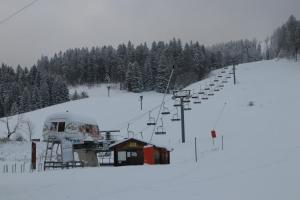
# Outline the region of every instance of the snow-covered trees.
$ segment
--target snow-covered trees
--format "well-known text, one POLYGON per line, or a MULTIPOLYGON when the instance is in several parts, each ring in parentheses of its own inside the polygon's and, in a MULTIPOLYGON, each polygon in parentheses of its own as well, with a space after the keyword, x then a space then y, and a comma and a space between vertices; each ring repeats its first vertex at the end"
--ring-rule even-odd
POLYGON ((4 64, 0 68, 0 118, 5 116, 9 116, 30 111, 59 103, 65 102, 69 100, 68 88, 65 82, 59 78, 52 75, 42 74, 40 70, 44 68, 39 69, 34 66, 28 72, 28 69, 19 67, 15 70, 11 67, 4 64))
POLYGON ((276 29, 271 37, 270 48, 266 50, 271 53, 271 57, 292 57, 296 59, 297 61, 297 55, 299 54, 300 44, 300 21, 299 21, 292 15, 291 15, 286 23, 284 24, 280 27, 276 29))
POLYGON ((106 75, 109 74, 111 82, 120 83, 122 89, 126 89, 130 91, 137 92, 154 90, 159 91, 165 91, 162 89, 165 82, 165 75, 170 72, 161 67, 164 65, 171 66, 175 66, 174 75, 170 85, 170 89, 178 89, 201 79, 212 69, 231 64, 234 57, 240 63, 253 61, 262 59, 260 46, 256 40, 250 41, 248 40, 234 41, 207 48, 197 42, 190 42, 185 44, 183 49, 181 40, 175 38, 167 43, 162 41, 154 41, 149 49, 146 43, 140 44, 135 47, 130 41, 126 44, 120 44, 116 49, 111 46, 93 47, 89 50, 88 48, 81 48, 69 49, 64 52, 59 52, 49 59, 44 56, 39 60, 36 68, 41 71, 45 71, 56 76, 61 76, 69 85, 87 84, 104 83, 106 75))

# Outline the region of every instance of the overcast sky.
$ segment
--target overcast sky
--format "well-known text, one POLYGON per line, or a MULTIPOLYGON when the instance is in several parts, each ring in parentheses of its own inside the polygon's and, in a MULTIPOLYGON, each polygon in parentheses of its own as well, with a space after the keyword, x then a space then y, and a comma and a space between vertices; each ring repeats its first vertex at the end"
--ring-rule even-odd
MULTIPOLYGON (((15 66, 19 64, 29 66, 33 65, 41 55, 51 56, 56 52, 70 48, 86 46, 107 45, 116 45, 120 43, 126 43, 130 40, 135 44, 160 40, 168 41, 174 37, 179 38, 184 42, 192 40, 208 45, 220 42, 245 38, 262 40, 273 32, 273 30, 286 21, 291 14, 300 20, 300 0, 39 0, 35 4, 4 24, 0 25, 0 62, 15 66)), ((33 0, 0 0, 0 21, 32 1, 33 0)))

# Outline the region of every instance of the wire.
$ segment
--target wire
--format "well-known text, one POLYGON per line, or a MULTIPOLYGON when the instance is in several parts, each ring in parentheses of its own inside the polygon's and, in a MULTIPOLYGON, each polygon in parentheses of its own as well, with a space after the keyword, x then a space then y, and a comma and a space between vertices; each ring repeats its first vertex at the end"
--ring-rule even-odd
POLYGON ((225 102, 222 108, 216 121, 213 127, 213 129, 215 129, 219 121, 220 120, 225 108, 227 104, 226 102, 225 102))
POLYGON ((35 0, 31 2, 20 9, 16 11, 7 17, 1 20, 0 21, 0 25, 1 25, 8 21, 19 14, 20 13, 26 9, 30 7, 38 1, 40 0, 35 0))
POLYGON ((167 85, 167 86, 164 93, 162 101, 160 105, 160 106, 157 117, 155 123, 152 133, 150 140, 150 144, 151 143, 156 127, 157 122, 158 122, 161 111, 162 108, 165 101, 165 98, 167 94, 167 92, 169 88, 170 83, 173 75, 174 69, 174 64, 171 72, 170 75, 167 85))

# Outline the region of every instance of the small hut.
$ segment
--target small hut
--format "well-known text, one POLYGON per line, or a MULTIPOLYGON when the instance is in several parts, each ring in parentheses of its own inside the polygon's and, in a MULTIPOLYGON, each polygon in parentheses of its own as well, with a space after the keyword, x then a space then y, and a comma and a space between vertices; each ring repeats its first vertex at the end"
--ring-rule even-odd
POLYGON ((149 145, 146 142, 132 138, 128 138, 115 143, 111 145, 110 144, 110 148, 114 153, 114 166, 131 165, 143 165, 144 163, 144 154, 143 150, 144 146, 149 145))
POLYGON ((153 145, 148 145, 144 147, 144 163, 151 164, 170 164, 170 150, 169 150, 166 148, 153 145))

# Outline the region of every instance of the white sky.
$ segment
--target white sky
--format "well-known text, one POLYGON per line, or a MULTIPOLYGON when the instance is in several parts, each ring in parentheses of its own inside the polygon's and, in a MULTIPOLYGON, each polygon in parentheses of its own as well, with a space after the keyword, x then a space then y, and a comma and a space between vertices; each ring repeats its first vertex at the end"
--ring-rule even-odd
MULTIPOLYGON (((160 40, 167 41, 174 37, 179 38, 184 42, 192 40, 208 45, 220 42, 245 38, 262 40, 273 32, 273 30, 286 21, 291 14, 295 15, 300 20, 300 0, 150 0, 41 0, 14 18, 0 26, 0 61, 14 66, 18 64, 30 66, 34 64, 41 55, 51 56, 57 51, 75 47, 103 45, 116 45, 120 43, 127 43, 129 39, 135 44, 160 40)), ((0 0, 0 20, 5 18, 33 0, 0 0)))

